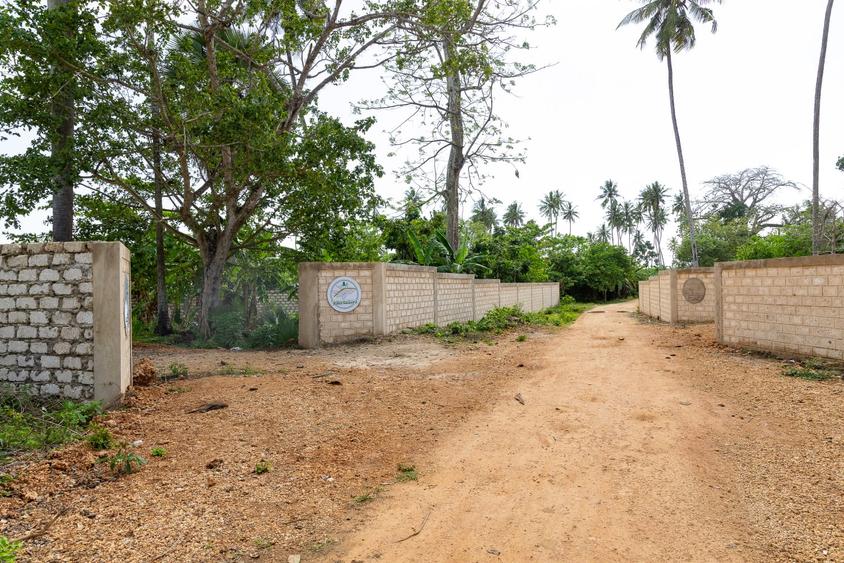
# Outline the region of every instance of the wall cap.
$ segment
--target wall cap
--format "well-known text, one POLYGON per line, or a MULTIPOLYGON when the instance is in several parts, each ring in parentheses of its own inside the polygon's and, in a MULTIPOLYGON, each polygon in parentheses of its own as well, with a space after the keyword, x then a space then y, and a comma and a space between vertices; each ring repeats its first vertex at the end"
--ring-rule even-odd
POLYGON ((802 267, 844 265, 844 255, 838 254, 834 255, 826 255, 782 258, 726 262, 717 262, 715 268, 721 270, 748 269, 767 268, 802 267))

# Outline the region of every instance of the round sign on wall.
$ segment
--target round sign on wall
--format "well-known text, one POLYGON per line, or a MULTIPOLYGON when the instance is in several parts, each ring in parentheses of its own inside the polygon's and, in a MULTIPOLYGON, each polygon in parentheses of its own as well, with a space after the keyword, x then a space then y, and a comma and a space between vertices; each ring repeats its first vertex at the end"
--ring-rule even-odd
POLYGON ((686 301, 692 304, 699 304, 705 299, 706 293, 706 287, 703 281, 698 278, 689 278, 684 284, 682 292, 686 301))
POLYGON ((346 313, 354 311, 360 304, 362 296, 361 288, 355 280, 349 277, 337 277, 330 284, 327 291, 327 299, 330 306, 335 310, 342 313, 346 313))

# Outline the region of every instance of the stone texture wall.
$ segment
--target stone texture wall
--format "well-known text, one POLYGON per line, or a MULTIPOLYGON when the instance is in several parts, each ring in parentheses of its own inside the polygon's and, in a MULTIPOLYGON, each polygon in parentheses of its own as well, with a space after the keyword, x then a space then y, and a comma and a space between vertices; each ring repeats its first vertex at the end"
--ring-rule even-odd
POLYGON ((447 274, 442 273, 437 275, 436 299, 437 303, 437 318, 435 322, 440 326, 444 326, 454 322, 466 322, 474 319, 473 275, 447 274))
POLYGON ((786 354, 823 357, 844 360, 844 256, 838 255, 715 264, 716 324, 720 343, 786 354))
POLYGON ((492 307, 521 305, 525 311, 537 311, 559 304, 560 287, 557 283, 534 284, 502 284, 497 280, 475 280, 473 275, 441 274, 434 268, 409 265, 377 263, 302 263, 299 267, 299 337, 301 347, 310 348, 398 332, 403 329, 421 326, 431 323, 443 326, 453 322, 462 322, 481 319, 492 307), (334 279, 343 276, 354 278, 361 285, 362 302, 356 310, 348 313, 340 313, 331 308, 326 299, 327 288, 334 279))
POLYGON ((0 383, 8 384, 36 395, 87 400, 95 399, 108 403, 118 400, 131 382, 131 315, 129 253, 119 242, 69 242, 20 245, 0 245, 0 383))
POLYGON ((399 265, 387 264, 386 269, 386 286, 385 291, 387 332, 392 333, 407 328, 416 327, 435 322, 435 311, 434 288, 436 274, 434 269, 408 265, 399 265))
POLYGON ((94 399, 93 350, 93 286, 92 255, 86 243, 49 243, 25 245, 0 245, 0 382, 9 382, 43 396, 62 396, 75 399, 94 399))
POLYGON ((481 319, 490 310, 500 307, 501 295, 501 285, 499 280, 481 280, 475 279, 474 284, 475 312, 474 319, 481 319))

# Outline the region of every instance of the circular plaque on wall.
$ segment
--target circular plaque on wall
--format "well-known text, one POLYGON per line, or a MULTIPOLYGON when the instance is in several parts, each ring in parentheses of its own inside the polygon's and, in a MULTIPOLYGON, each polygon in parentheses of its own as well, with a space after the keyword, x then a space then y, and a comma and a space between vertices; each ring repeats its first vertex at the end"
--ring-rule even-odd
POLYGON ((692 304, 696 304, 700 303, 705 299, 706 293, 706 287, 703 281, 698 278, 689 278, 684 284, 682 292, 686 301, 692 304))
POLYGON ((349 277, 337 277, 330 284, 327 291, 327 299, 330 306, 335 310, 342 313, 346 313, 354 311, 360 304, 362 296, 361 288, 355 280, 349 277))

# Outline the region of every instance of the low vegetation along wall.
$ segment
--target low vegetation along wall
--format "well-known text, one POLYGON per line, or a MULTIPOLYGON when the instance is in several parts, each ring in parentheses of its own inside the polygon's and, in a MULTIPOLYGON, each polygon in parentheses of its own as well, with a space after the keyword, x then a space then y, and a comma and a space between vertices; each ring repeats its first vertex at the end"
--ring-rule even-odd
POLYGON ((826 256, 720 263, 715 266, 716 303, 715 308, 718 339, 721 343, 779 353, 826 357, 844 361, 844 255, 826 256))
POLYGON ((688 322, 712 322, 715 318, 715 309, 716 291, 713 268, 693 268, 691 269, 663 271, 648 280, 639 283, 639 311, 643 314, 669 323, 688 322))
POLYGON ((120 397, 131 382, 131 316, 129 252, 121 243, 70 242, 21 245, 0 245, 0 382, 40 396, 61 396, 74 399, 94 399, 111 402, 120 397))
POLYGON ((477 280, 474 275, 440 273, 433 267, 380 263, 301 263, 299 267, 299 344, 306 348, 395 333, 403 329, 432 324, 443 326, 453 322, 463 322, 480 319, 492 308, 520 305, 525 311, 534 312, 560 304, 560 292, 558 283, 518 284, 503 284, 496 280, 477 280))

